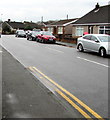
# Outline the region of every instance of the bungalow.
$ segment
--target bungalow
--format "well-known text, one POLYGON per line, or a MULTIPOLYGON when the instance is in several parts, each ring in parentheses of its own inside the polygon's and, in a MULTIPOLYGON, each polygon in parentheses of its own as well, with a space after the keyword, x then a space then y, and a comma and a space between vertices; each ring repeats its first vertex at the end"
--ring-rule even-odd
POLYGON ((73 24, 71 24, 78 20, 78 18, 74 18, 76 19, 71 19, 61 20, 54 22, 45 26, 45 30, 49 31, 55 35, 61 38, 63 36, 68 35, 72 35, 72 28, 73 24))
POLYGON ((9 18, 7 22, 6 20, 2 25, 2 27, 3 33, 8 32, 14 32, 18 29, 24 29, 25 26, 24 25, 22 22, 12 22, 9 18))
POLYGON ((33 21, 29 22, 24 21, 24 25, 25 25, 24 29, 27 30, 40 29, 41 30, 43 25, 37 23, 31 22, 33 21))
POLYGON ((72 36, 75 37, 81 36, 86 32, 90 34, 109 34, 110 36, 110 17, 109 13, 108 13, 110 9, 110 5, 103 6, 99 6, 98 2, 94 9, 82 17, 73 24, 72 36))
POLYGON ((25 22, 12 22, 9 18, 7 22, 6 20, 2 25, 2 29, 4 33, 7 32, 12 32, 10 33, 14 32, 18 29, 29 30, 33 30, 34 28, 39 29, 43 28, 41 27, 43 26, 36 24, 38 23, 29 22, 23 21, 25 22))

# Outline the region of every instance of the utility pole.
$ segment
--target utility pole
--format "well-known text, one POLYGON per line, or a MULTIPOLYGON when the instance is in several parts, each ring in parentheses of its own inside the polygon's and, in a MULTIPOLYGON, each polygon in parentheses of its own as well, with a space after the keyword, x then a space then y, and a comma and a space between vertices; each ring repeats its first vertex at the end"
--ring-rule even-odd
POLYGON ((41 23, 43 23, 43 15, 41 18, 41 23))
POLYGON ((67 15, 67 21, 68 19, 68 13, 67 15))

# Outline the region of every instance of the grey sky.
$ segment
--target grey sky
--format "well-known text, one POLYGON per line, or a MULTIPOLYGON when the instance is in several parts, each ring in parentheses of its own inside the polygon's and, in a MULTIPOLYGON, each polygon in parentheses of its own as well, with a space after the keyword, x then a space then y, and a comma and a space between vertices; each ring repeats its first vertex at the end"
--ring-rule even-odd
POLYGON ((97 2, 99 3, 99 5, 103 6, 108 4, 108 0, 0 0, 0 19, 2 19, 4 21, 8 19, 11 19, 13 21, 31 21, 35 22, 40 21, 42 16, 43 16, 44 20, 45 21, 49 20, 53 20, 66 19, 67 13, 70 19, 71 18, 77 18, 81 17, 87 13, 94 8, 97 2))

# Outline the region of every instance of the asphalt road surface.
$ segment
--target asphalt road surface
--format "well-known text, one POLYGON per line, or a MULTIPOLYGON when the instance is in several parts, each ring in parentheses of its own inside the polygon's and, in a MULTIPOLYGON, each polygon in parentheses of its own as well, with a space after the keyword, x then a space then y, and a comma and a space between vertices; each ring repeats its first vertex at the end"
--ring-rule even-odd
MULTIPOLYGON (((13 35, 8 35, 6 36, 4 35, 1 42, 2 46, 8 50, 13 56, 23 64, 26 68, 30 68, 30 72, 31 70, 35 76, 41 80, 48 88, 49 86, 47 82, 47 85, 43 79, 42 81, 42 77, 48 81, 50 80, 52 82, 53 81, 54 86, 61 87, 65 90, 73 95, 87 105, 85 108, 89 107, 99 115, 104 118, 108 118, 108 70, 110 66, 109 65, 110 58, 109 57, 105 58, 100 57, 98 54, 87 52, 82 53, 77 51, 76 48, 73 48, 62 46, 55 44, 44 44, 33 41, 27 41, 26 38, 17 38, 13 35)), ((59 95, 58 94, 58 98, 62 96, 62 100, 63 102, 63 98, 69 102, 71 100, 67 100, 65 96, 61 94, 57 91, 59 95)))

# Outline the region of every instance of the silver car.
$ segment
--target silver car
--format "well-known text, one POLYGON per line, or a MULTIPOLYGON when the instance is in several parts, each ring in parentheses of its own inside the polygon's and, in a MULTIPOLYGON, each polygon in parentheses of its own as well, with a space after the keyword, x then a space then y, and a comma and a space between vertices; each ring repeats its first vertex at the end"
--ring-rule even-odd
POLYGON ((109 35, 101 34, 86 34, 88 35, 84 35, 83 37, 78 38, 77 45, 77 49, 81 52, 85 50, 87 50, 99 53, 101 55, 99 56, 105 57, 106 55, 110 55, 110 36, 109 35))

